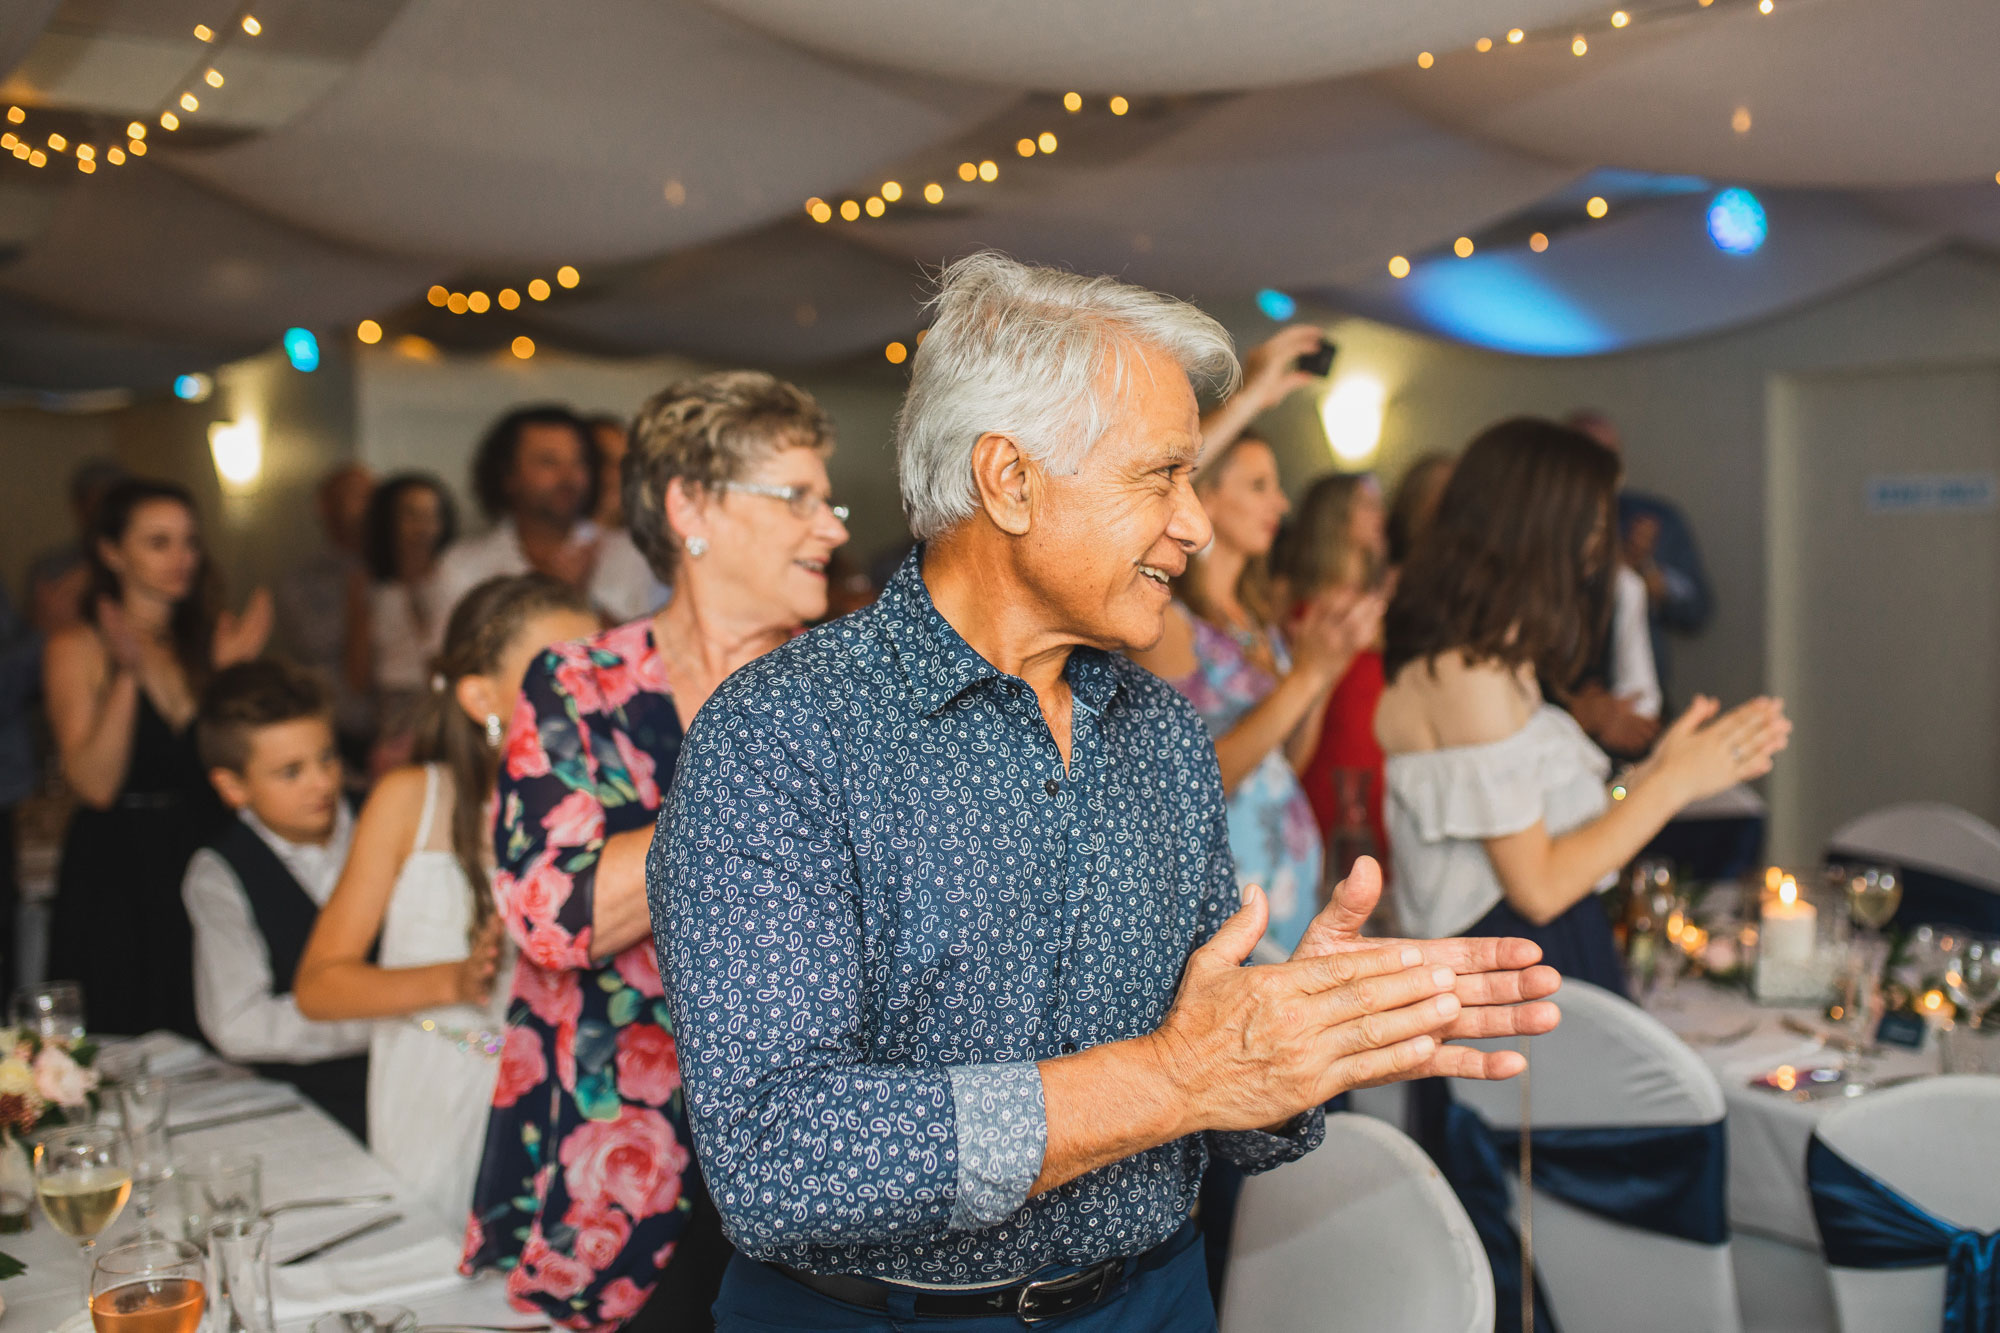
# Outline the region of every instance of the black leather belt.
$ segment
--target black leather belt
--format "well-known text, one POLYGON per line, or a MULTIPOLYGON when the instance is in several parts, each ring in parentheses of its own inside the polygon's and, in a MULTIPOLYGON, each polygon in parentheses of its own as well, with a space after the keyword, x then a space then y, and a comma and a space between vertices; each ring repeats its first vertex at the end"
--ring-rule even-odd
POLYGON ((791 1280, 828 1297, 873 1311, 891 1313, 893 1295, 913 1297, 911 1315, 921 1318, 1015 1317, 1030 1324, 1094 1305, 1116 1292, 1125 1278, 1159 1268, 1187 1249, 1200 1235, 1192 1219, 1167 1240, 1140 1255, 1108 1259, 1077 1272, 1040 1280, 1025 1280, 1007 1286, 964 1291, 924 1288, 855 1276, 814 1274, 772 1261, 769 1266, 791 1280))

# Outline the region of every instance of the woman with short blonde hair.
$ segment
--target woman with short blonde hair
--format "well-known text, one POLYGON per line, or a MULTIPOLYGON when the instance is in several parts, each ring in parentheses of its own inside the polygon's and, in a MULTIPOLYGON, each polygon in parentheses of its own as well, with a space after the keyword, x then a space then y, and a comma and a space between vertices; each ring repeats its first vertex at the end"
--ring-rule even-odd
POLYGON ((464 1269, 506 1268, 508 1293, 572 1327, 704 1328, 729 1251, 696 1166, 679 1091, 678 1058, 648 919, 643 868, 662 794, 669 787, 687 725, 723 678, 825 614, 828 558, 846 540, 845 509, 831 503, 826 461, 834 445, 829 419, 809 395, 762 372, 727 371, 681 381, 649 400, 636 417, 621 477, 629 532, 656 576, 674 589, 668 605, 653 615, 553 649, 530 668, 501 753, 493 885, 503 923, 521 950, 464 1269), (613 1156, 644 1171, 606 1170, 613 1156))

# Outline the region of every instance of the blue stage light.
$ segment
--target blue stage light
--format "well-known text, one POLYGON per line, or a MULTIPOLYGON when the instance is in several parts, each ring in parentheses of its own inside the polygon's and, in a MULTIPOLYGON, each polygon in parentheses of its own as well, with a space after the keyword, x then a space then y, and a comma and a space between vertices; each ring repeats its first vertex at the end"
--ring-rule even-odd
POLYGON ((1262 289, 1257 294, 1255 299, 1260 310, 1271 320, 1281 322, 1290 320, 1296 312, 1296 301, 1286 293, 1273 289, 1262 289))
POLYGON ((198 401, 206 396, 205 391, 204 377, 193 374, 182 374, 173 381, 173 391, 176 397, 186 401, 198 401))
POLYGON ((1756 252, 1765 242, 1768 229, 1766 215, 1762 205, 1750 191, 1733 186, 1719 193, 1711 204, 1707 214, 1707 230, 1712 241, 1720 249, 1730 254, 1746 255, 1756 252))
POLYGON ((293 367, 302 372, 314 371, 321 361, 316 337, 308 330, 297 326, 286 330, 283 336, 283 347, 293 367))

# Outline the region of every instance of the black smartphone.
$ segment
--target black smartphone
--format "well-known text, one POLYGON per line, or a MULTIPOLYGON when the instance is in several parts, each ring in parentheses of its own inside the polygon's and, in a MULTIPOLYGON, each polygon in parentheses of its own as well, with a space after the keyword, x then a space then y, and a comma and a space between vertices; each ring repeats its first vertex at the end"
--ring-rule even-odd
POLYGON ((1337 344, 1322 337, 1316 350, 1297 357, 1295 364, 1298 370, 1319 377, 1328 375, 1337 352, 1337 344))

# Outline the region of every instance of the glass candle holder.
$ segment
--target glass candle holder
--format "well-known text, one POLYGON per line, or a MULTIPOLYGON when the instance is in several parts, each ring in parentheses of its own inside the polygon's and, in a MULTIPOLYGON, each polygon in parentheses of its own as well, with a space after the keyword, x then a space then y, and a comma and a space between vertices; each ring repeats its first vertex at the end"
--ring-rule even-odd
POLYGON ((1799 873, 1774 866, 1767 869, 1759 901, 1757 958, 1752 985, 1759 1003, 1787 1006, 1824 1005, 1830 997, 1845 945, 1845 903, 1832 903, 1820 875, 1799 873))

